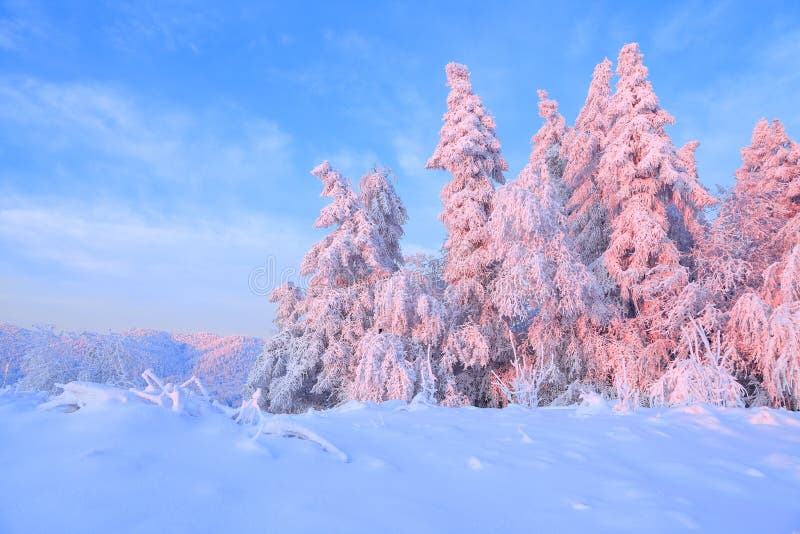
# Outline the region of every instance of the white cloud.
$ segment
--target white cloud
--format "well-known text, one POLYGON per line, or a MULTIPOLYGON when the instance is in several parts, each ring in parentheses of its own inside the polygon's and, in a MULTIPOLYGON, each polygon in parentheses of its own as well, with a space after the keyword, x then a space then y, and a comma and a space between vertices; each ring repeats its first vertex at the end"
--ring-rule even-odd
POLYGON ((0 82, 0 123, 3 127, 3 134, 16 143, 26 143, 42 153, 42 161, 54 154, 79 154, 84 161, 80 176, 82 183, 94 178, 103 183, 124 180, 164 181, 194 185, 218 181, 238 183, 282 178, 291 171, 291 137, 274 122, 262 118, 245 117, 243 113, 231 110, 192 114, 157 105, 147 105, 121 90, 93 83, 52 83, 30 78, 2 78, 0 82), (85 161, 93 162, 87 169, 85 161))
POLYGON ((739 58, 739 71, 708 79, 705 86, 697 91, 687 87, 677 98, 669 111, 676 116, 676 141, 699 140, 698 160, 701 177, 706 185, 732 185, 734 172, 741 164, 739 149, 749 143, 752 129, 761 117, 781 119, 793 139, 800 139, 800 109, 796 104, 796 96, 800 91, 800 32, 795 30, 774 35, 772 39, 751 47, 749 55, 739 58))
POLYGON ((229 218, 174 216, 168 217, 151 213, 135 213, 120 205, 34 203, 15 197, 0 207, 0 241, 13 245, 14 252, 35 260, 70 269, 114 276, 140 276, 173 270, 202 272, 206 268, 204 262, 213 260, 217 265, 257 266, 265 255, 273 255, 285 262, 296 263, 314 236, 295 221, 256 214, 239 213, 229 218))
POLYGON ((361 151, 349 149, 339 149, 339 150, 317 158, 320 162, 324 160, 328 160, 334 168, 338 169, 345 175, 350 178, 354 185, 358 183, 362 175, 369 171, 373 167, 379 164, 379 159, 377 155, 370 151, 361 151))
POLYGON ((202 6, 194 5, 187 9, 185 5, 166 2, 150 2, 146 0, 141 0, 134 2, 118 2, 110 5, 118 11, 112 22, 105 30, 109 39, 117 48, 131 53, 139 51, 142 43, 151 43, 170 52, 187 49, 196 53, 200 51, 204 37, 216 30, 224 12, 219 11, 213 6, 202 6))
POLYGON ((288 278, 296 280, 301 257, 318 236, 306 224, 287 219, 242 212, 226 217, 190 216, 166 216, 155 213, 136 212, 117 204, 66 203, 18 198, 4 199, 0 212, 0 320, 20 324, 47 321, 65 328, 102 330, 141 327, 266 335, 270 330, 272 307, 265 296, 271 288, 288 278), (258 287, 252 285, 253 272, 259 272, 258 287))
POLYGON ((403 174, 407 176, 421 176, 425 171, 426 155, 426 148, 418 137, 414 137, 404 134, 397 134, 391 140, 393 148, 395 152, 395 157, 403 174))

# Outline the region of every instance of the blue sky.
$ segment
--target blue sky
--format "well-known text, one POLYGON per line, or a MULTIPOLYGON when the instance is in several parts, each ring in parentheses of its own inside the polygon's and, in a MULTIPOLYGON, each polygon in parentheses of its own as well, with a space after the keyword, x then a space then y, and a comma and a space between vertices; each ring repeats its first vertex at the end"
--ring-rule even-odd
POLYGON ((266 298, 251 291, 251 281, 262 287, 293 273, 307 247, 322 235, 311 226, 323 202, 309 169, 327 158, 355 181, 374 163, 392 167, 410 215, 404 246, 407 251, 436 251, 443 240, 438 193, 447 175, 422 168, 436 144, 446 94, 443 64, 454 60, 470 66, 474 87, 494 114, 512 178, 522 168, 530 151, 529 140, 540 124, 536 111, 536 88, 547 88, 570 123, 582 104, 594 65, 607 56, 613 61, 624 42, 639 41, 662 105, 678 119, 671 131, 677 144, 697 138, 699 167, 703 183, 729 185, 753 126, 760 117, 780 118, 795 139, 800 137, 800 3, 750 2, 733 3, 515 2, 171 2, 129 2, 6 2, 0 5, 0 320, 23 325, 48 322, 67 329, 119 330, 133 327, 259 335, 271 333, 272 310, 266 298))

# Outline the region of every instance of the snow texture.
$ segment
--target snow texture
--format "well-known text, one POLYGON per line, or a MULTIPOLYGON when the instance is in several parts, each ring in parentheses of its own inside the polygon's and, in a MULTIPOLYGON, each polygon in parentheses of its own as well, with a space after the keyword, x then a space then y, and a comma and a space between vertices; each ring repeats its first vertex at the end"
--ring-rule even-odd
POLYGON ((620 416, 598 396, 588 394, 579 408, 507 409, 446 408, 394 401, 377 404, 352 401, 330 411, 271 416, 257 410, 257 399, 234 413, 209 409, 196 418, 153 404, 124 389, 76 384, 67 389, 81 399, 79 410, 35 409, 42 397, 3 390, 0 398, 0 532, 7 534, 38 532, 449 532, 737 532, 791 532, 800 528, 800 414, 780 410, 705 407, 643 409, 620 416))

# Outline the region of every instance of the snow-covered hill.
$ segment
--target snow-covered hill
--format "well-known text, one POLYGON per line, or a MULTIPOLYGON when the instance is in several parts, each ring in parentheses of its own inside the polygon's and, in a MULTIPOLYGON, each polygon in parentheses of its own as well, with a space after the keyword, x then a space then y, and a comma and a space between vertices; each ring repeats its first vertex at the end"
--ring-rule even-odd
MULTIPOLYGON (((235 403, 241 401, 241 394, 248 374, 263 347, 263 339, 239 336, 220 336, 208 333, 178 334, 163 331, 135 329, 112 335, 118 337, 134 368, 130 370, 132 376, 138 377, 144 369, 151 368, 160 376, 173 381, 182 381, 193 375, 199 376, 212 396, 224 402, 235 403)), ((31 349, 42 343, 42 336, 52 338, 48 342, 54 347, 52 356, 71 361, 71 368, 76 368, 80 362, 87 359, 94 343, 112 334, 42 332, 0 323, 0 388, 5 384, 12 384, 24 377, 27 372, 25 358, 31 349)), ((66 379, 76 379, 74 375, 66 379)))
POLYGON ((265 417, 274 428, 304 429, 282 434, 319 436, 320 440, 296 439, 275 434, 251 439, 255 427, 238 425, 228 416, 210 410, 200 417, 185 416, 137 399, 128 391, 109 392, 75 412, 37 409, 34 396, 0 395, 0 532, 7 534, 38 532, 496 532, 661 532, 790 533, 800 528, 800 414, 768 409, 724 409, 699 406, 679 409, 645 409, 629 414, 616 414, 601 401, 577 408, 520 409, 441 408, 393 401, 379 405, 350 403, 329 411, 265 417), (323 439, 345 453, 346 457, 320 446, 323 439))

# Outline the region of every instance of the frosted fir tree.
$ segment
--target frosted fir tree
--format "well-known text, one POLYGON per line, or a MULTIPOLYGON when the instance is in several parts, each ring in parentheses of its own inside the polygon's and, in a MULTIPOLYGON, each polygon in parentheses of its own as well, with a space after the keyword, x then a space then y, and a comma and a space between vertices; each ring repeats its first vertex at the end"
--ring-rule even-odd
POLYGON ((760 390, 764 392, 769 403, 774 406, 784 406, 794 410, 800 408, 800 319, 800 302, 796 301, 781 304, 773 309, 754 292, 746 292, 738 299, 730 312, 730 320, 727 326, 727 342, 734 351, 734 363, 738 366, 741 376, 748 381, 751 397, 758 399, 760 390))
POLYGON ((341 392, 342 381, 346 379, 353 366, 353 347, 369 326, 369 298, 362 295, 366 282, 376 269, 390 265, 381 255, 380 238, 363 210, 347 179, 325 161, 311 171, 324 184, 321 196, 332 199, 322 210, 314 225, 318 228, 332 228, 328 235, 314 245, 302 260, 301 275, 310 277, 306 294, 291 284, 285 284, 272 292, 271 299, 278 304, 276 318, 279 334, 268 343, 249 379, 249 389, 265 388, 262 402, 272 411, 298 411, 313 405, 325 405, 337 399, 341 392))
POLYGON ((324 184, 322 196, 331 198, 331 203, 323 208, 315 224, 317 228, 333 227, 332 231, 307 253, 301 264, 301 275, 310 277, 306 297, 304 336, 311 349, 321 349, 319 374, 312 389, 313 393, 327 398, 332 402, 340 399, 348 378, 352 376, 355 363, 353 355, 355 347, 371 325, 372 298, 369 281, 375 271, 391 268, 391 263, 382 250, 380 237, 363 209, 358 197, 351 188, 347 179, 325 161, 311 172, 324 184))
POLYGON ((681 264, 687 267, 689 282, 670 303, 666 318, 666 325, 670 336, 679 339, 673 356, 688 358, 693 347, 689 342, 692 338, 683 334, 688 322, 696 321, 704 333, 714 337, 720 333, 725 321, 724 306, 717 297, 717 284, 733 284, 732 272, 720 268, 720 256, 715 253, 710 255, 706 253, 714 246, 710 228, 705 216, 705 210, 718 202, 699 182, 695 156, 695 152, 699 145, 698 141, 690 141, 677 151, 677 155, 686 173, 684 179, 677 181, 672 190, 671 204, 667 210, 669 225, 669 237, 676 245, 681 254, 681 264))
POLYGON ((414 362, 418 355, 408 353, 411 348, 402 337, 392 333, 371 331, 363 337, 356 348, 357 362, 354 378, 348 393, 348 398, 378 402, 391 399, 410 401, 414 395, 416 380, 415 366, 414 362))
POLYGON ((444 124, 440 132, 440 142, 425 168, 446 170, 453 177, 444 187, 441 194, 444 209, 440 217, 449 232, 444 246, 445 256, 444 279, 451 286, 455 300, 465 307, 465 315, 475 321, 479 320, 486 282, 490 279, 487 222, 491 212, 494 189, 493 183, 505 183, 503 171, 507 170, 507 163, 502 157, 494 119, 485 109, 479 97, 473 93, 467 66, 449 62, 446 71, 450 92, 447 98, 447 111, 443 117, 444 124))
MULTIPOLYGON (((603 263, 617 285, 624 316, 638 323, 639 330, 647 333, 645 349, 639 358, 641 362, 637 384, 647 384, 660 374, 675 344, 672 338, 667 311, 689 281, 690 271, 682 262, 685 258, 677 241, 671 237, 672 225, 679 219, 670 213, 688 211, 690 216, 698 216, 704 204, 693 197, 701 187, 687 167, 688 161, 677 153, 665 128, 675 121, 660 105, 651 85, 637 44, 633 43, 623 47, 619 56, 617 71, 619 77, 610 110, 613 122, 608 134, 606 148, 598 167, 599 188, 609 213, 612 231, 608 247, 603 256, 603 263)), ((680 223, 683 228, 691 225, 680 223)))
POLYGON ((670 236, 677 244, 682 253, 691 252, 698 242, 706 238, 707 226, 705 211, 719 202, 699 181, 695 153, 700 144, 698 141, 689 141, 676 152, 682 167, 685 172, 675 184, 672 191, 672 205, 668 211, 670 219, 670 236))
POLYGON ((370 336, 359 343, 357 351, 359 363, 351 393, 352 398, 372 400, 384 400, 395 398, 410 400, 409 396, 419 393, 425 402, 436 402, 437 374, 439 348, 446 332, 447 318, 446 310, 429 278, 422 273, 411 269, 402 269, 380 283, 376 290, 375 313, 375 326, 370 336), (401 389, 380 388, 375 385, 375 380, 387 381, 401 389), (365 368, 382 370, 374 376, 367 375, 365 368), (412 386, 411 390, 405 388, 410 379, 412 386), (375 399, 376 392, 381 392, 382 398, 375 399))
POLYGON ((399 242, 403 235, 403 226, 408 220, 407 212, 392 183, 392 175, 390 171, 382 168, 375 168, 362 177, 359 185, 360 197, 364 212, 375 228, 382 242, 380 251, 383 258, 379 263, 386 266, 389 273, 395 271, 403 265, 403 258, 399 242))
POLYGON ((757 271, 764 271, 782 252, 780 244, 775 239, 781 229, 796 213, 797 208, 788 192, 790 186, 800 172, 800 166, 796 144, 790 140, 781 123, 776 120, 771 123, 763 119, 755 125, 750 146, 742 149, 742 166, 736 173, 736 182, 733 193, 738 198, 744 200, 735 207, 740 213, 738 217, 741 226, 742 240, 750 246, 750 251, 746 251, 747 259, 757 271))
MULTIPOLYGON (((780 260, 793 246, 792 236, 798 235, 791 223, 796 210, 791 189, 796 181, 791 178, 799 174, 797 147, 786 135, 779 121, 770 123, 763 119, 755 125, 750 145, 742 149, 743 164, 736 174, 736 185, 726 196, 706 238, 699 246, 699 264, 702 279, 706 280, 722 310, 727 311, 745 290, 760 292, 763 287, 777 287, 780 276, 780 260)), ((768 302, 779 293, 767 288, 765 298, 768 302)))
POLYGON ((611 125, 610 109, 611 101, 611 88, 610 81, 613 74, 610 60, 606 59, 596 66, 584 105, 579 113, 574 127, 567 131, 562 148, 562 156, 566 162, 562 180, 570 193, 566 206, 569 232, 574 241, 576 250, 584 263, 588 265, 595 261, 607 247, 610 234, 607 211, 599 191, 597 173, 600 160, 605 148, 607 135, 611 125))
POLYGON ((487 313, 486 293, 492 274, 487 225, 492 208, 495 183, 505 183, 503 171, 507 170, 507 164, 501 153, 494 120, 472 90, 469 72, 463 64, 451 63, 445 66, 450 92, 447 98, 447 111, 443 117, 444 124, 440 132, 440 142, 425 168, 446 170, 453 177, 442 189, 443 212, 440 217, 449 233, 444 245, 445 260, 443 276, 447 286, 447 298, 453 327, 445 344, 444 365, 452 369, 452 379, 446 402, 460 402, 468 397, 473 404, 494 404, 496 396, 490 390, 490 376, 485 368, 487 361, 502 358, 501 350, 497 350, 498 326, 497 318, 487 313), (459 387, 470 391, 465 395, 456 391, 459 387), (464 374, 455 386, 457 374, 464 374))
POLYGON ((263 390, 258 399, 262 408, 274 412, 298 412, 316 404, 321 400, 311 394, 321 364, 320 357, 322 349, 319 338, 312 333, 306 334, 303 322, 305 305, 304 291, 291 282, 287 282, 275 288, 269 297, 270 301, 276 304, 274 323, 279 331, 265 345, 248 377, 245 398, 250 397, 258 390, 263 390))
POLYGON ((721 228, 728 231, 718 239, 734 242, 732 252, 748 270, 746 292, 739 297, 731 309, 726 336, 743 380, 760 385, 774 406, 800 407, 800 359, 797 355, 800 344, 800 213, 800 148, 788 138, 778 120, 772 123, 762 120, 755 126, 751 145, 742 150, 743 165, 736 174, 737 182, 720 215, 731 223, 721 228))
POLYGON ((265 392, 259 397, 264 407, 274 411, 298 411, 311 406, 328 406, 353 394, 358 390, 353 384, 358 380, 382 380, 385 375, 370 376, 363 358, 374 344, 367 343, 367 337, 373 341, 375 287, 383 280, 391 276, 402 264, 399 243, 407 213, 391 183, 389 171, 374 169, 362 177, 360 195, 353 191, 348 180, 326 161, 311 171, 323 184, 322 196, 332 199, 321 211, 315 223, 316 228, 331 228, 329 234, 311 248, 302 261, 301 274, 309 277, 308 289, 304 292, 292 284, 285 284, 274 291, 270 298, 277 303, 276 324, 280 332, 266 346, 248 380, 249 394, 261 387, 265 392))
POLYGON ((641 315, 656 317, 663 294, 677 291, 687 282, 688 274, 680 264, 680 254, 675 242, 668 238, 669 224, 667 212, 673 187, 685 171, 664 128, 675 120, 659 106, 651 86, 637 44, 628 44, 620 52, 618 67, 619 80, 612 104, 614 123, 609 133, 607 147, 600 163, 601 191, 612 216, 612 236, 603 262, 620 287, 621 297, 629 316, 641 315))
POLYGON ((555 389, 563 388, 567 381, 578 380, 586 367, 581 341, 591 337, 587 322, 593 315, 592 305, 599 303, 594 281, 576 254, 567 233, 563 207, 564 200, 562 183, 563 163, 561 147, 566 129, 556 103, 543 91, 539 91, 539 114, 546 121, 532 139, 533 147, 529 162, 515 181, 498 189, 489 227, 492 238, 491 252, 496 263, 496 274, 492 284, 491 302, 507 325, 508 343, 512 353, 511 382, 499 381, 506 396, 538 400, 543 377, 532 372, 550 369, 545 375, 555 389), (522 384, 536 384, 523 393, 519 392, 522 384))

